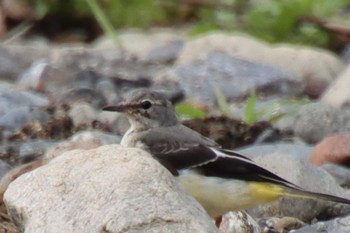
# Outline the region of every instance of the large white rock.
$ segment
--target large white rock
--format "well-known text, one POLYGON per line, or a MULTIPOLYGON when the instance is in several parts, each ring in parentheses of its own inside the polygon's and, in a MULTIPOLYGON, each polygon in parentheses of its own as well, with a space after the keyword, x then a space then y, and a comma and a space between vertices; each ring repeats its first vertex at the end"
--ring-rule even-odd
POLYGON ((23 175, 10 184, 4 198, 9 214, 25 233, 56 232, 167 232, 208 232, 213 233, 218 231, 213 222, 207 215, 202 207, 188 194, 181 188, 171 174, 149 155, 141 150, 121 147, 116 145, 106 145, 96 149, 86 150, 76 150, 67 152, 52 160, 46 165, 23 175))

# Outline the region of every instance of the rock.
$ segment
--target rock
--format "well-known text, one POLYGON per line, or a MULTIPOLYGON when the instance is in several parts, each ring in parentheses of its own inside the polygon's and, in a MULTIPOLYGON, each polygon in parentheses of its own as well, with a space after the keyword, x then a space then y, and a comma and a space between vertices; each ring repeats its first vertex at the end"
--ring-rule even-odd
POLYGON ((44 155, 47 151, 57 143, 53 141, 49 140, 37 139, 30 139, 28 140, 24 140, 24 142, 18 141, 13 141, 8 143, 4 143, 4 144, 0 146, 0 155, 1 161, 6 161, 12 165, 17 165, 29 162, 34 159, 38 159, 44 155))
POLYGON ((303 227, 297 230, 293 231, 295 233, 313 233, 317 232, 328 233, 343 233, 350 232, 350 216, 345 216, 347 217, 340 218, 336 218, 328 221, 322 222, 318 222, 314 224, 306 226, 303 227))
POLYGON ((108 105, 116 104, 122 100, 119 92, 112 81, 113 80, 108 79, 104 79, 104 80, 99 81, 95 87, 95 90, 99 93, 100 93, 103 99, 105 99, 105 104, 108 105))
POLYGON ((258 157, 267 155, 268 154, 287 154, 294 157, 307 161, 308 161, 309 157, 310 154, 313 148, 312 146, 302 143, 284 143, 280 142, 280 143, 253 145, 249 146, 239 149, 240 152, 253 159, 258 157))
POLYGON ((154 48, 149 51, 146 57, 146 61, 152 62, 154 63, 158 62, 167 63, 173 62, 176 59, 184 44, 183 40, 178 39, 176 40, 170 41, 164 44, 161 44, 154 48))
POLYGON ((347 67, 337 78, 329 87, 324 93, 322 97, 321 98, 321 102, 332 106, 340 108, 340 107, 345 106, 349 107, 350 105, 350 95, 349 91, 350 87, 350 65, 347 66, 347 67))
POLYGON ((81 70, 76 74, 74 79, 73 82, 73 87, 76 88, 86 88, 91 89, 95 88, 99 80, 103 78, 103 76, 93 70, 81 70))
MULTIPOLYGON (((290 217, 283 217, 281 218, 277 217, 273 217, 268 219, 264 223, 264 227, 262 231, 260 232, 280 232, 278 233, 290 232, 293 230, 297 229, 305 225, 305 223, 296 218, 290 217)), ((258 222, 260 223, 263 221, 262 220, 258 222)))
POLYGON ((257 92, 266 95, 290 95, 294 96, 303 93, 303 84, 299 78, 275 68, 257 63, 251 62, 234 57, 221 52, 211 52, 207 57, 200 61, 196 61, 177 66, 170 72, 166 73, 162 76, 158 76, 157 83, 167 82, 168 79, 179 84, 188 96, 195 97, 201 101, 213 104, 216 100, 214 88, 219 88, 223 95, 230 100, 235 99, 241 99, 248 96, 253 90, 257 90, 257 92))
POLYGON ((315 146, 313 150, 310 158, 310 162, 316 165, 321 165, 325 163, 332 163, 348 165, 350 160, 350 143, 349 145, 350 138, 350 134, 339 134, 331 136, 325 138, 315 146))
POLYGON ((12 43, 10 44, 5 47, 17 63, 18 68, 19 66, 20 71, 29 67, 34 63, 39 60, 43 59, 47 59, 49 58, 52 46, 49 45, 46 41, 40 40, 34 40, 30 42, 26 41, 21 41, 16 43, 12 43))
POLYGON ((12 132, 13 132, 21 128, 25 125, 31 122, 46 122, 50 119, 47 113, 38 108, 32 107, 26 107, 22 106, 24 107, 19 107, 9 110, 6 114, 2 115, 0 115, 0 128, 7 131, 12 132))
POLYGON ((222 215, 222 220, 219 228, 222 233, 236 233, 240 232, 245 233, 245 232, 254 233, 258 233, 262 232, 257 222, 250 216, 245 212, 241 211, 236 211, 238 212, 229 212, 223 216, 222 215))
POLYGON ((11 168, 10 165, 2 160, 0 160, 0 178, 4 176, 10 169, 11 168))
MULTIPOLYGON (((294 155, 293 153, 298 153, 298 149, 294 152, 290 154, 287 152, 280 150, 281 146, 280 144, 275 151, 272 150, 273 146, 268 147, 264 146, 253 146, 254 151, 261 151, 253 156, 252 159, 262 166, 291 182, 309 191, 332 194, 333 195, 343 197, 350 197, 350 195, 343 190, 327 172, 322 169, 309 164, 305 153, 298 156, 294 155)), ((321 215, 329 218, 332 217, 342 215, 346 213, 350 213, 350 207, 345 205, 339 205, 335 203, 301 198, 283 197, 276 201, 268 204, 255 207, 250 209, 248 213, 255 217, 287 216, 297 218, 303 221, 309 221, 321 215)), ((239 151, 246 155, 251 155, 252 149, 248 148, 244 150, 239 151)))
POLYGON ((46 107, 49 105, 49 101, 47 97, 43 95, 33 91, 25 90, 20 89, 14 85, 9 84, 4 82, 0 82, 0 116, 7 113, 15 108, 24 107, 46 107))
POLYGON ((297 76, 302 77, 306 83, 306 93, 317 98, 323 91, 334 79, 335 76, 343 70, 344 66, 343 62, 333 54, 328 51, 314 48, 289 45, 269 45, 257 39, 245 36, 219 32, 214 32, 194 39, 186 43, 179 56, 176 64, 186 64, 195 60, 202 59, 208 55, 211 51, 221 51, 233 56, 254 62, 274 67, 293 74, 293 76, 297 76))
POLYGON ((30 161, 34 159, 37 159, 44 155, 49 149, 57 143, 52 141, 42 140, 38 139, 36 140, 32 140, 24 142, 17 146, 18 150, 18 156, 15 158, 21 163, 25 163, 30 161))
POLYGON ((88 103, 95 107, 95 108, 100 109, 106 105, 106 102, 103 96, 94 89, 90 88, 74 88, 68 90, 61 94, 59 98, 57 98, 57 100, 56 104, 61 105, 63 105, 74 106, 75 104, 88 103))
POLYGON ((198 203, 181 188, 169 172, 157 162, 151 158, 149 154, 137 149, 129 149, 114 145, 110 145, 91 150, 77 150, 65 153, 44 166, 23 175, 11 183, 4 197, 5 203, 11 217, 20 228, 27 233, 34 232, 156 232, 218 232, 215 226, 198 203))
POLYGON ((97 115, 96 111, 90 104, 84 103, 79 103, 74 105, 73 105, 71 109, 69 110, 68 114, 71 119, 72 119, 74 126, 79 127, 87 127, 91 126, 93 121, 97 119, 97 115))
POLYGON ((18 63, 15 57, 14 57, 9 53, 7 49, 2 46, 0 46, 0 79, 7 79, 9 80, 15 78, 15 76, 19 73, 20 69, 20 68, 18 65, 18 63))
POLYGON ((349 43, 346 45, 345 46, 341 52, 341 55, 342 59, 348 63, 350 62, 350 45, 349 43))
POLYGON ((294 120, 294 134, 309 143, 315 143, 320 141, 324 138, 337 133, 350 132, 350 111, 341 110, 325 104, 319 103, 311 103, 301 107, 294 120))
POLYGON ((56 68, 45 59, 37 60, 27 69, 20 75, 18 82, 19 85, 25 88, 28 88, 40 91, 45 91, 43 90, 56 92, 59 86, 59 82, 61 82, 64 76, 61 71, 56 68))
POLYGON ((330 164, 328 163, 321 166, 321 167, 333 176, 337 183, 343 187, 350 188, 350 171, 348 167, 341 166, 336 164, 330 164))
POLYGON ((179 30, 175 31, 174 30, 158 29, 153 29, 146 33, 138 30, 131 30, 120 32, 121 45, 124 50, 132 56, 139 60, 146 61, 150 61, 147 59, 152 58, 151 62, 152 61, 161 61, 168 62, 168 59, 173 60, 177 57, 177 52, 182 48, 182 44, 184 33, 179 30), (163 54, 160 54, 160 48, 163 48, 163 54), (136 42, 138 46, 134 46, 136 42), (168 50, 164 51, 165 47, 168 50))
POLYGON ((89 131, 82 131, 77 133, 67 140, 59 143, 52 147, 48 150, 44 157, 45 159, 50 160, 62 154, 62 153, 76 149, 93 149, 99 147, 103 145, 110 144, 120 143, 121 139, 121 136, 117 136, 112 134, 105 133, 98 131, 87 130, 89 131))

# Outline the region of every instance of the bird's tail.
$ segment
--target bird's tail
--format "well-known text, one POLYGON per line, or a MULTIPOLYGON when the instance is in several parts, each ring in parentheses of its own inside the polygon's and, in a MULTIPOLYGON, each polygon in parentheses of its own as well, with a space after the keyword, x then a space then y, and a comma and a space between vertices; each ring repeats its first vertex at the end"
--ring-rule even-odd
POLYGON ((312 199, 317 199, 339 203, 350 205, 350 200, 345 198, 334 196, 333 195, 314 192, 307 191, 297 186, 291 186, 261 182, 252 182, 250 186, 254 191, 254 192, 260 199, 269 200, 275 200, 280 197, 286 196, 291 197, 303 198, 312 199))
POLYGON ((328 201, 350 205, 350 200, 345 198, 340 197, 328 194, 313 192, 304 190, 300 188, 291 188, 288 187, 284 188, 284 195, 286 196, 304 198, 313 199, 317 199, 321 200, 328 201))

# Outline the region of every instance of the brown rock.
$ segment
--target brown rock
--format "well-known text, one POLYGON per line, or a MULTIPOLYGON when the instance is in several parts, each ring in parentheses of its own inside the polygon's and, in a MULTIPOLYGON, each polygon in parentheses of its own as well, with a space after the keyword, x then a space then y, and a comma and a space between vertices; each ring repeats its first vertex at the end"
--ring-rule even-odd
POLYGON ((321 165, 325 163, 334 163, 339 164, 348 165, 350 161, 350 134, 339 134, 331 136, 325 138, 315 146, 313 150, 310 158, 310 162, 316 165, 321 165))

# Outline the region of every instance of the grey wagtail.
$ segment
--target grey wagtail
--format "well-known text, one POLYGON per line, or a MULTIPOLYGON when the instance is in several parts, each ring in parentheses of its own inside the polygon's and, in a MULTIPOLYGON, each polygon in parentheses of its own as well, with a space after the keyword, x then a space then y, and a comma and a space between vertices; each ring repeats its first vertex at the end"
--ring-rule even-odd
POLYGON ((306 191, 260 166, 248 158, 234 151, 222 149, 213 141, 186 127, 179 122, 171 102, 161 92, 137 90, 128 94, 123 102, 117 105, 104 107, 102 110, 122 112, 126 114, 130 122, 131 126, 122 139, 121 145, 128 147, 136 147, 146 150, 175 176, 179 178, 180 184, 198 200, 211 217, 215 218, 233 210, 240 210, 275 200, 282 196, 288 196, 327 200, 341 203, 350 204, 350 200, 330 195, 306 191))

